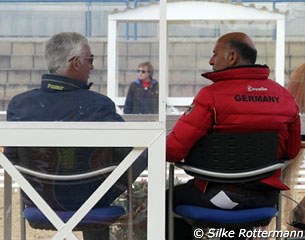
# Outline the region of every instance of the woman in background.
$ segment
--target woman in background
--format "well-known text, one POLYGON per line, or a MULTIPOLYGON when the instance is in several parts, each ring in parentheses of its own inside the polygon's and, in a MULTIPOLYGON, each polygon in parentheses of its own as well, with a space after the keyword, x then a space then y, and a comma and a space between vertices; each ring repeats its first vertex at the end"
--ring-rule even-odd
POLYGON ((149 61, 145 61, 147 62, 140 63, 137 70, 138 74, 137 79, 132 82, 129 88, 124 107, 124 114, 158 114, 158 107, 159 85, 157 80, 153 79, 154 69, 152 65, 149 61))

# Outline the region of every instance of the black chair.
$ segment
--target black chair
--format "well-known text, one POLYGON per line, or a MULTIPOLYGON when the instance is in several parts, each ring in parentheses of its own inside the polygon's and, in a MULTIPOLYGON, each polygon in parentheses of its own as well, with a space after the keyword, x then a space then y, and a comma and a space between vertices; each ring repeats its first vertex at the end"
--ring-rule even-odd
MULTIPOLYGON (((169 209, 168 213, 169 229, 169 240, 173 240, 173 217, 181 217, 194 226, 199 226, 203 228, 214 228, 239 229, 243 228, 248 229, 255 227, 268 225, 273 217, 279 214, 277 207, 271 207, 250 209, 238 210, 232 210, 212 209, 188 205, 178 205, 174 210, 172 205, 173 197, 174 175, 175 167, 183 169, 188 174, 208 181, 224 183, 245 183, 260 179, 270 175, 276 170, 284 167, 285 163, 277 159, 278 141, 278 137, 277 133, 271 132, 263 133, 212 133, 205 136, 191 149, 184 163, 171 163, 169 175, 169 196, 168 203, 169 209)), ((276 228, 280 230, 280 220, 278 220, 276 228)))

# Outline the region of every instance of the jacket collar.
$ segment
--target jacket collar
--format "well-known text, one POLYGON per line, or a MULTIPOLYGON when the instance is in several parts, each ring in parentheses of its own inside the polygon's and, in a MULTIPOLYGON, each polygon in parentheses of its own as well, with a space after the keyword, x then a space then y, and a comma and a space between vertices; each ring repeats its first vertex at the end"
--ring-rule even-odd
POLYGON ((78 89, 88 89, 91 87, 92 83, 88 84, 88 85, 84 83, 77 80, 72 79, 67 77, 57 75, 49 74, 44 74, 42 75, 41 88, 48 91, 70 91, 78 89))
POLYGON ((221 70, 210 72, 204 73, 200 75, 214 82, 216 82, 226 80, 245 80, 250 79, 263 80, 268 79, 268 78, 270 71, 268 66, 266 65, 243 65, 245 66, 240 66, 232 67, 221 70))
MULTIPOLYGON (((157 81, 158 80, 152 79, 151 80, 151 86, 155 84, 157 81)), ((141 82, 141 81, 138 77, 134 82, 138 84, 142 83, 141 82)))

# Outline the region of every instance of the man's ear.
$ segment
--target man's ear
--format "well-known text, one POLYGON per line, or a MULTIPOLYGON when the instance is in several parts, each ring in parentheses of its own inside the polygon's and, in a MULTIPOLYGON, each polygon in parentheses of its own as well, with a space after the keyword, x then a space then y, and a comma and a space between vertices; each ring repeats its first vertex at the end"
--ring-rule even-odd
POLYGON ((228 62, 230 66, 236 66, 238 64, 239 60, 239 55, 236 50, 232 49, 231 49, 228 54, 227 57, 227 62, 228 62))
POLYGON ((77 57, 71 61, 71 63, 70 67, 74 69, 75 70, 79 70, 80 62, 80 61, 79 57, 77 57))

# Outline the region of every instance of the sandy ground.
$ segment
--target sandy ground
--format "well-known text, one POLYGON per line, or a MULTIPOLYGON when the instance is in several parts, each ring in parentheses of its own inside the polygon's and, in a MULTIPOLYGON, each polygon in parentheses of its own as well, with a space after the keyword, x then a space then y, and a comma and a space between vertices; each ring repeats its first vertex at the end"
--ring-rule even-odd
MULTIPOLYGON (((19 190, 15 190, 12 197, 13 205, 12 204, 13 212, 12 218, 13 226, 13 230, 12 239, 15 240, 19 240, 20 238, 20 205, 19 201, 20 195, 19 190)), ((27 223, 26 228, 26 230, 27 240, 46 240, 51 239, 53 235, 54 237, 55 232, 53 231, 38 230, 32 229, 27 223)), ((3 189, 0 189, 0 240, 4 240, 3 237, 3 228, 4 220, 3 222, 4 217, 3 208, 3 189)), ((289 220, 289 218, 285 210, 287 210, 286 207, 290 204, 287 204, 284 200, 283 204, 283 208, 282 229, 286 229, 286 224, 289 220)), ((298 191, 297 196, 297 200, 300 201, 305 195, 305 190, 301 191, 298 191)), ((81 232, 75 232, 75 235, 80 239, 82 239, 82 235, 81 232)), ((294 203, 293 206, 295 206, 294 203)))

